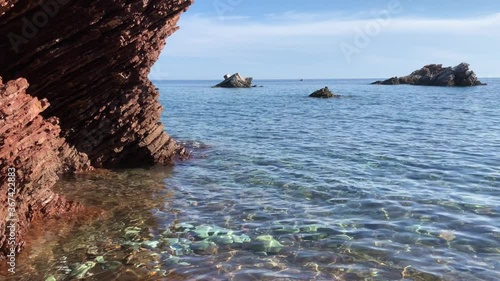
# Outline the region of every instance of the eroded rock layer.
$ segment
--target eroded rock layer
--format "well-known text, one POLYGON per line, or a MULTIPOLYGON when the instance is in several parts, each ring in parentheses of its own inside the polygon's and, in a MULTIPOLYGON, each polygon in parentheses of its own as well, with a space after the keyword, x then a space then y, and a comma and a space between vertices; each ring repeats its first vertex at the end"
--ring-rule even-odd
POLYGON ((92 169, 90 162, 86 156, 67 144, 60 136, 59 120, 55 117, 45 119, 39 114, 50 106, 47 100, 39 100, 27 94, 28 82, 24 79, 20 79, 3 84, 0 77, 0 180, 1 186, 0 201, 3 205, 0 209, 0 227, 5 235, 0 236, 0 254, 8 255, 12 244, 18 250, 23 244, 22 239, 26 233, 31 221, 39 217, 52 217, 79 208, 78 204, 67 201, 53 192, 51 188, 58 178, 57 174, 67 171, 83 171, 92 169), (9 243, 11 229, 15 232, 14 242, 9 243), (12 228, 7 228, 7 224, 12 228))
MULTIPOLYGON (((167 37, 177 30, 177 20, 194 0, 146 0, 140 1, 110 0, 79 1, 75 0, 0 0, 0 75, 6 81, 12 81, 4 85, 0 103, 6 119, 2 119, 0 151, 1 159, 0 168, 3 178, 5 170, 12 166, 16 167, 19 186, 17 197, 19 206, 20 230, 17 237, 21 240, 32 218, 56 213, 55 208, 60 211, 72 209, 72 205, 52 192, 50 188, 57 179, 57 173, 66 170, 80 170, 92 167, 133 167, 158 164, 170 164, 175 158, 188 156, 185 149, 168 136, 159 120, 162 108, 158 100, 159 93, 148 79, 149 70, 158 58, 167 37), (26 80, 30 83, 29 95, 25 94, 26 80), (15 142, 22 142, 16 149, 9 147, 15 142), (12 111, 12 102, 22 108, 12 111), (17 93, 14 98, 12 92, 15 87, 17 93), (3 130, 7 123, 10 129, 3 130), (84 163, 87 158, 91 163, 84 163)), ((2 185, 2 194, 0 198, 1 233, 6 234, 5 222, 7 186, 2 185)), ((4 253, 6 236, 2 235, 0 239, 4 253)))
POLYGON ((163 125, 159 122, 161 107, 158 101, 158 93, 147 77, 151 67, 158 57, 167 37, 177 29, 176 24, 181 13, 191 4, 191 0, 159 0, 141 1, 107 0, 85 1, 55 0, 41 2, 20 0, 0 18, 0 74, 7 80, 25 77, 31 85, 30 94, 47 100, 52 104, 44 113, 45 117, 56 116, 60 119, 63 136, 81 152, 86 153, 95 167, 138 166, 157 163, 164 164, 171 162, 174 157, 184 151, 164 131, 163 125))

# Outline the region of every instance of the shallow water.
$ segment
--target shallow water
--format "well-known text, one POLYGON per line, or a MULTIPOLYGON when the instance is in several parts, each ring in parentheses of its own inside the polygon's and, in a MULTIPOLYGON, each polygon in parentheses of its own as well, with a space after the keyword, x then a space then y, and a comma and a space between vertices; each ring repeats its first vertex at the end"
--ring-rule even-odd
POLYGON ((39 280, 51 276, 61 281, 83 277, 87 280, 500 280, 500 89, 500 80, 490 79, 487 87, 455 88, 368 85, 369 80, 255 81, 264 88, 232 90, 209 88, 217 81, 165 81, 155 83, 161 89, 165 112, 162 118, 170 134, 186 143, 193 152, 193 158, 170 169, 162 168, 105 172, 68 178, 58 183, 57 190, 69 197, 100 209, 100 216, 91 220, 51 222, 36 229, 28 249, 19 259, 19 274, 14 280, 39 280), (307 94, 325 86, 346 97, 340 99, 320 100, 307 98, 307 94), (262 247, 267 235, 272 235, 274 247, 262 247))

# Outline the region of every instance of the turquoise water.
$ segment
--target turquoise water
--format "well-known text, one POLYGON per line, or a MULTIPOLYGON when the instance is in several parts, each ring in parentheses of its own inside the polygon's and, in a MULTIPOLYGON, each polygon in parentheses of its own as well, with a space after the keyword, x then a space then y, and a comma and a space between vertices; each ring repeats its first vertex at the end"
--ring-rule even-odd
MULTIPOLYGON (((156 83, 162 93, 161 100, 166 110, 162 118, 170 134, 194 147, 194 159, 175 168, 172 177, 165 181, 176 193, 175 205, 180 211, 181 220, 197 225, 207 224, 247 230, 250 235, 270 234, 287 244, 283 256, 272 257, 287 270, 261 268, 255 265, 269 257, 251 256, 257 260, 248 265, 246 254, 231 261, 242 266, 238 273, 255 276, 256 280, 279 278, 334 280, 332 276, 348 279, 398 280, 406 276, 410 280, 500 280, 500 109, 500 80, 485 80, 490 86, 473 88, 447 88, 404 86, 377 86, 367 85, 372 80, 254 81, 264 88, 230 90, 209 88, 217 81, 170 81, 156 83), (321 225, 331 230, 315 238, 311 233, 282 234, 279 230, 282 226, 297 228, 309 224, 321 225), (325 86, 346 97, 341 99, 319 100, 307 98, 307 94, 325 86)), ((209 258, 189 257, 197 262, 209 263, 209 258)), ((200 267, 200 275, 207 269, 200 267)))
POLYGON ((255 81, 264 88, 240 89, 211 89, 217 81, 157 81, 164 110, 162 119, 169 133, 189 147, 194 157, 171 168, 100 171, 90 174, 65 177, 54 189, 68 198, 84 203, 88 210, 79 217, 49 221, 33 227, 27 238, 27 248, 18 258, 18 274, 0 277, 9 280, 305 280, 500 280, 500 98, 500 80, 485 80, 490 86, 473 88, 449 88, 367 85, 373 80, 318 80, 314 81, 255 81), (309 94, 325 85, 344 98, 321 100, 307 98, 309 94))

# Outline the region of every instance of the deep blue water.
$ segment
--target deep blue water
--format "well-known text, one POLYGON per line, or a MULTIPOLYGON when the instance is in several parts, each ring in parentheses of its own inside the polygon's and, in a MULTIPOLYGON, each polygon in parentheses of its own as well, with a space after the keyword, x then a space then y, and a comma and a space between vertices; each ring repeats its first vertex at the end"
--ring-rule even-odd
POLYGON ((251 253, 238 255, 226 262, 229 269, 212 272, 207 268, 226 257, 186 256, 185 261, 199 266, 176 270, 195 276, 218 276, 222 278, 250 276, 256 280, 335 280, 402 280, 500 280, 500 79, 485 79, 489 86, 469 88, 452 88, 405 86, 381 86, 367 85, 374 80, 357 80, 254 81, 263 88, 241 89, 211 89, 218 81, 157 81, 165 111, 162 119, 169 133, 193 149, 193 159, 175 167, 165 184, 176 193, 172 203, 179 212, 179 220, 195 225, 207 224, 238 230, 243 229, 252 237, 262 234, 270 234, 287 246, 280 254, 270 257, 251 253), (309 233, 283 234, 283 227, 299 227, 311 224, 322 225, 331 231, 310 239, 309 233), (306 97, 312 92, 325 86, 343 97, 339 99, 319 100, 306 97), (265 266, 269 258, 284 267, 265 266))

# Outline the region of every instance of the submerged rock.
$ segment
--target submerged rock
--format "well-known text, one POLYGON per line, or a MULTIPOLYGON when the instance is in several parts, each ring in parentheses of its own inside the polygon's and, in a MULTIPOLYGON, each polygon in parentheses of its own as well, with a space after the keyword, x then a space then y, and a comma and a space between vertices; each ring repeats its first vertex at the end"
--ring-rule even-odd
POLYGON ((247 235, 244 234, 240 235, 233 235, 232 237, 234 241, 234 243, 239 244, 246 243, 251 241, 251 238, 247 235))
POLYGON ((234 243, 233 237, 232 235, 224 234, 225 235, 220 235, 210 238, 211 241, 217 244, 224 245, 229 245, 234 243))
POLYGON ((94 260, 96 263, 101 264, 107 263, 106 262, 103 256, 97 256, 94 260))
POLYGON ((179 241, 179 238, 163 238, 162 241, 169 245, 173 245, 179 243, 180 239, 179 241))
POLYGON ((328 87, 326 87, 316 91, 309 95, 309 97, 318 98, 333 98, 340 97, 340 95, 336 95, 331 92, 328 87))
POLYGON ((180 258, 179 257, 170 255, 169 258, 165 259, 165 263, 168 265, 175 265, 179 263, 180 262, 180 258))
POLYGON ((212 87, 215 88, 250 88, 252 85, 253 78, 250 77, 248 78, 241 77, 239 73, 234 74, 230 76, 226 75, 224 77, 224 81, 212 87))
POLYGON ((160 241, 143 241, 141 245, 143 248, 150 249, 154 249, 158 248, 158 246, 160 243, 160 241))
POLYGON ((199 240, 204 239, 210 237, 222 236, 227 235, 231 236, 234 232, 230 230, 216 226, 201 225, 190 231, 190 232, 193 236, 194 237, 199 240))
POLYGON ((99 250, 97 246, 90 246, 88 247, 86 252, 87 256, 92 257, 100 256, 99 255, 99 250))
POLYGON ((125 237, 130 239, 135 237, 138 236, 142 229, 134 226, 132 227, 128 227, 124 229, 125 235, 125 237))
POLYGON ((121 262, 117 261, 109 261, 111 262, 106 262, 106 263, 102 265, 102 269, 111 271, 116 270, 121 267, 124 266, 121 262))
POLYGON ((138 242, 127 241, 120 246, 124 249, 126 249, 136 251, 136 250, 140 249, 142 243, 138 242))
POLYGON ((257 237, 254 241, 247 243, 245 246, 250 249, 256 252, 261 252, 265 253, 274 254, 278 253, 282 250, 284 246, 270 235, 262 235, 257 237))
POLYGON ((198 242, 193 242, 190 246, 191 249, 196 252, 204 251, 210 247, 211 245, 215 245, 214 244, 213 242, 203 241, 196 241, 198 242))
POLYGON ((313 232, 317 232, 319 227, 320 228, 323 226, 321 225, 313 224, 311 225, 306 225, 300 226, 300 231, 303 232, 309 232, 307 233, 313 232))
POLYGON ((376 81, 371 84, 384 85, 397 85, 404 84, 430 86, 475 86, 486 85, 478 80, 475 73, 469 69, 469 64, 465 63, 462 63, 454 67, 443 67, 442 64, 432 64, 424 66, 422 69, 414 71, 414 72, 407 76, 401 77, 393 77, 384 81, 376 81))
POLYGON ((97 263, 90 261, 88 261, 82 264, 75 264, 70 275, 70 278, 79 279, 84 279, 88 271, 90 271, 96 264, 97 263))

